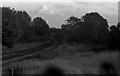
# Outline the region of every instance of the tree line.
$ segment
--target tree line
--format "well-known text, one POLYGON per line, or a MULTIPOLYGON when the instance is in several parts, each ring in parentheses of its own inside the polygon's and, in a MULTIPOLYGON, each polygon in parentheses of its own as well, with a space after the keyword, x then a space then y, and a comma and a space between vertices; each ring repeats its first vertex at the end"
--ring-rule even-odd
POLYGON ((119 21, 117 25, 115 25, 109 26, 107 20, 108 19, 103 18, 99 13, 95 12, 88 13, 81 17, 81 18, 74 16, 70 16, 70 17, 66 19, 64 24, 61 24, 61 28, 54 28, 56 27, 50 28, 49 26, 46 21, 46 20, 41 17, 37 17, 32 20, 29 14, 25 11, 17 11, 13 8, 7 7, 1 7, 2 9, 2 45, 9 47, 13 47, 15 44, 16 43, 26 43, 37 42, 41 42, 50 40, 55 42, 66 43, 74 42, 78 43, 82 43, 97 44, 97 45, 101 44, 106 45, 110 48, 114 49, 118 49, 120 44, 120 25, 119 21))

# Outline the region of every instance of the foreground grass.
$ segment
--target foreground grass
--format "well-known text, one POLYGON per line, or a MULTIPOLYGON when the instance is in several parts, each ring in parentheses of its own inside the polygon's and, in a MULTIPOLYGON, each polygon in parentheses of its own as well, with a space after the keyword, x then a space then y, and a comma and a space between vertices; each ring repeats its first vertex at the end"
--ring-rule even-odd
POLYGON ((95 53, 90 51, 92 47, 88 45, 80 44, 82 45, 73 44, 75 45, 68 44, 64 44, 56 48, 42 52, 43 53, 38 53, 38 54, 29 59, 13 62, 12 62, 8 65, 7 65, 2 69, 7 68, 12 68, 10 67, 22 69, 22 73, 27 74, 38 74, 42 73, 42 72, 45 68, 46 67, 49 65, 52 66, 50 65, 58 66, 63 69, 65 73, 72 74, 98 74, 99 68, 100 63, 104 61, 108 61, 108 62, 112 63, 118 67, 118 56, 119 52, 115 51, 117 52, 103 52, 95 53), (41 57, 43 58, 41 61, 41 57))

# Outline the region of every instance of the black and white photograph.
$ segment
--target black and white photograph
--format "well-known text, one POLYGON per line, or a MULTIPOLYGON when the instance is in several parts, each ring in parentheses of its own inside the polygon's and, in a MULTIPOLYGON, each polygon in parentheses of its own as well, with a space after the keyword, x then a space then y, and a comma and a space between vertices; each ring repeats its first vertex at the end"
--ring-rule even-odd
POLYGON ((120 52, 120 4, 119 0, 1 0, 0 3, 0 50, 1 48, 0 57, 0 75, 3 76, 120 76, 120 60, 119 56, 120 52))

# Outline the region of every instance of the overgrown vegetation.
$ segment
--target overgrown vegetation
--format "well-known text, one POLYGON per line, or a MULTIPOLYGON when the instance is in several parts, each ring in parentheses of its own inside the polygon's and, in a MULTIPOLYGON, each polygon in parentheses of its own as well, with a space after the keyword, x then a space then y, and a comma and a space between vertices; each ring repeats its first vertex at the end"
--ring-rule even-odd
POLYGON ((9 47, 13 47, 15 43, 25 43, 38 42, 49 41, 49 40, 62 43, 69 43, 73 42, 78 43, 96 44, 97 45, 106 45, 111 49, 119 49, 120 41, 120 23, 119 23, 116 25, 109 26, 107 20, 108 19, 103 18, 99 13, 95 12, 88 13, 81 17, 81 18, 73 16, 72 16, 67 19, 66 19, 64 24, 61 24, 61 28, 50 28, 46 21, 46 20, 41 17, 37 17, 32 20, 31 19, 30 15, 25 11, 17 11, 13 8, 7 7, 2 7, 2 44, 5 46, 9 47), (110 30, 108 29, 109 27, 110 29, 110 30))

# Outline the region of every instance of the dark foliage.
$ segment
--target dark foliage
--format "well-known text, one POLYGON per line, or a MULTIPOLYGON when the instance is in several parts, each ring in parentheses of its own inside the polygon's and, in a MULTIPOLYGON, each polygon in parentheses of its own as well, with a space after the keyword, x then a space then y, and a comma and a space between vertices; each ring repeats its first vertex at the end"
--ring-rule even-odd
POLYGON ((49 39, 56 42, 62 42, 64 39, 64 37, 61 29, 57 28, 50 28, 50 30, 49 39))
POLYGON ((96 12, 91 12, 93 13, 88 13, 84 16, 82 17, 83 23, 84 21, 82 28, 84 29, 84 33, 86 34, 85 38, 86 37, 88 41, 93 41, 95 43, 101 44, 99 43, 105 44, 106 42, 106 40, 108 36, 109 31, 108 28, 108 23, 106 19, 105 19, 96 12))
POLYGON ((49 32, 49 27, 45 20, 40 17, 37 17, 33 19, 32 23, 32 27, 35 33, 36 34, 42 36, 44 36, 48 34, 49 32))
POLYGON ((110 28, 109 38, 108 47, 113 50, 118 49, 120 49, 120 35, 119 22, 117 26, 114 25, 113 24, 110 28))
POLYGON ((62 29, 67 31, 64 31, 69 33, 64 33, 67 35, 68 34, 69 39, 68 37, 67 40, 73 42, 73 41, 76 42, 92 43, 105 44, 106 44, 106 41, 108 37, 109 32, 108 27, 108 23, 106 19, 105 19, 97 13, 95 12, 91 12, 93 13, 88 13, 84 15, 81 19, 77 17, 72 16, 66 20, 66 23, 61 26, 62 29))
POLYGON ((116 26, 114 25, 110 27, 110 31, 107 29, 109 28, 107 20, 102 17, 101 15, 96 12, 94 12, 88 13, 81 17, 81 18, 73 16, 72 16, 65 20, 65 23, 61 25, 61 28, 49 28, 49 26, 46 21, 42 17, 38 17, 34 18, 31 22, 31 18, 27 12, 23 11, 17 11, 13 9, 15 8, 11 9, 10 7, 2 7, 2 44, 5 46, 11 47, 17 42, 27 43, 32 42, 45 41, 50 40, 60 42, 69 42, 84 43, 95 44, 99 44, 108 45, 108 47, 114 49, 118 49, 120 44, 120 24, 119 22, 116 26))
POLYGON ((102 62, 100 66, 100 74, 107 76, 118 76, 117 71, 115 65, 114 65, 109 62, 102 62))
POLYGON ((52 66, 48 67, 43 73, 43 76, 65 76, 62 70, 62 69, 55 67, 50 67, 52 66))
POLYGON ((23 11, 17 11, 13 9, 15 8, 11 9, 10 7, 2 7, 2 44, 5 46, 9 47, 13 47, 15 43, 26 43, 38 41, 43 41, 49 38, 47 37, 49 32, 48 33, 49 27, 45 21, 46 20, 42 20, 44 19, 38 17, 36 18, 32 21, 31 22, 31 18, 27 12, 23 11))
POLYGON ((16 15, 17 12, 13 9, 11 9, 8 7, 3 7, 2 10, 2 44, 8 46, 9 47, 13 46, 14 42, 17 41, 18 37, 19 37, 18 33, 20 32, 18 31, 19 29, 18 23, 16 15))

